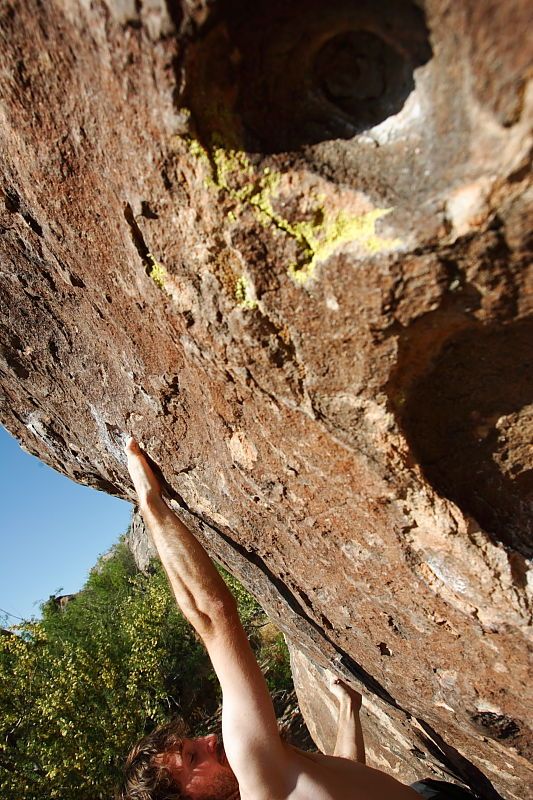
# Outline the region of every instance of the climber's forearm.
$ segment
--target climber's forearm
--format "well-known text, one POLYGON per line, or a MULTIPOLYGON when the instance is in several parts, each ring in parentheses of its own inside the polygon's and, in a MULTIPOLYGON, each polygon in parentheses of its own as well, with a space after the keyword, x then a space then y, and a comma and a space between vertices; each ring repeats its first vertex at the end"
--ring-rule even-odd
POLYGON ((226 618, 237 614, 235 601, 204 548, 189 530, 160 497, 153 497, 141 504, 140 511, 151 533, 160 558, 167 574, 178 604, 184 615, 204 639, 216 630, 216 625, 226 618))
POLYGON ((357 710, 348 698, 340 703, 337 734, 337 738, 335 746, 334 755, 350 759, 362 763, 366 763, 365 751, 363 735, 358 708, 357 710))

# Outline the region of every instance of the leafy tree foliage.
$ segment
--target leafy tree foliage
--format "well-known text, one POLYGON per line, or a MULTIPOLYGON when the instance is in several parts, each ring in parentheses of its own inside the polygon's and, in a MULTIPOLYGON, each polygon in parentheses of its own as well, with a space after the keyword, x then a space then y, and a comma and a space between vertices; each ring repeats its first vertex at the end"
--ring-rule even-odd
MULTIPOLYGON (((137 738, 174 714, 181 713, 194 728, 216 708, 219 699, 218 686, 203 646, 176 606, 161 565, 154 565, 151 575, 138 573, 127 546, 122 541, 93 569, 83 590, 62 611, 53 599, 42 607, 42 621, 22 623, 0 637, 0 796, 28 800, 94 800, 111 797, 125 756, 137 738)), ((260 634, 267 621, 259 605, 230 575, 223 573, 238 599, 240 613, 272 688, 289 688, 291 679, 286 648, 278 632, 266 640, 260 634)))

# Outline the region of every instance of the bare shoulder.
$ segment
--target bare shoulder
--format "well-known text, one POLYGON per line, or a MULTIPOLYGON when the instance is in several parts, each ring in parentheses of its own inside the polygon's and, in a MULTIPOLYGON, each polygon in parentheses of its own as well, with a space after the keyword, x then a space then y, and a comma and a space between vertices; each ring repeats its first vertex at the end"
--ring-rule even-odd
POLYGON ((307 800, 311 797, 315 800, 381 800, 385 797, 389 800, 420 800, 419 796, 414 790, 383 772, 363 764, 344 758, 326 755, 318 752, 305 752, 287 745, 289 760, 288 773, 291 779, 292 790, 283 800, 307 800))

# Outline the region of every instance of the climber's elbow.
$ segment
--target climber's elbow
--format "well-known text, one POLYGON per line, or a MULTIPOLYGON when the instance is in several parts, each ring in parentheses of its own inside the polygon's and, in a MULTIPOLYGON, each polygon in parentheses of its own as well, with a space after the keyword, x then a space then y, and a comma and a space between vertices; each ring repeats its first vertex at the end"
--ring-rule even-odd
POLYGON ((228 593, 228 596, 223 598, 217 597, 210 599, 204 598, 204 602, 199 606, 190 607, 185 614, 204 642, 215 637, 226 634, 228 628, 240 623, 236 601, 232 595, 228 593))

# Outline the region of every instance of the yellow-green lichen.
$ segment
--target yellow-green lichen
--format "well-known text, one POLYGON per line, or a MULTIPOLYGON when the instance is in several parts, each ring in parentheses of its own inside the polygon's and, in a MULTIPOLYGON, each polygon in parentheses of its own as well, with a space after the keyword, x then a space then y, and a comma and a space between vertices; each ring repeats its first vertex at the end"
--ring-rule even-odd
POLYGON ((377 221, 391 212, 393 208, 377 209, 358 215, 341 211, 332 216, 324 209, 324 217, 322 223, 306 222, 293 224, 295 238, 301 242, 304 249, 304 258, 300 263, 289 266, 289 274, 298 284, 303 284, 313 277, 317 265, 326 261, 336 251, 344 245, 356 243, 370 253, 382 252, 398 246, 402 240, 382 238, 376 233, 375 226, 377 221))
POLYGON ((265 226, 273 226, 284 232, 294 240, 299 250, 297 261, 289 266, 288 274, 298 284, 303 285, 313 278, 318 264, 324 262, 341 247, 354 242, 370 253, 382 252, 398 246, 402 240, 382 238, 376 232, 376 221, 392 212, 392 208, 380 208, 361 214, 354 214, 342 209, 333 214, 325 206, 325 195, 316 196, 316 205, 309 218, 299 222, 291 222, 275 211, 272 202, 281 180, 282 175, 267 168, 258 175, 247 155, 241 150, 226 149, 216 145, 216 137, 215 143, 209 152, 192 139, 189 145, 190 152, 198 157, 210 161, 211 174, 207 181, 210 186, 225 192, 235 203, 235 209, 227 213, 232 222, 237 221, 237 215, 247 208, 252 210, 259 222, 265 226))
POLYGON ((254 172, 251 164, 244 151, 231 150, 227 150, 221 147, 214 147, 212 151, 212 160, 214 168, 213 180, 216 186, 229 192, 235 191, 232 187, 232 177, 245 175, 249 178, 254 178, 254 172))
POLYGON ((159 288, 165 289, 165 282, 167 278, 167 273, 165 269, 155 258, 151 253, 147 253, 147 258, 150 264, 148 274, 150 278, 154 281, 159 288))
POLYGON ((237 280, 235 286, 235 297, 237 301, 237 305, 243 309, 252 310, 256 308, 258 304, 256 299, 252 296, 252 288, 250 283, 246 276, 240 276, 237 280))
POLYGON ((220 146, 218 138, 215 134, 212 138, 213 145, 208 149, 204 148, 196 139, 186 139, 189 152, 198 159, 210 165, 210 174, 206 179, 206 185, 223 191, 242 208, 247 205, 259 207, 264 206, 272 213, 271 205, 264 194, 270 192, 280 179, 265 168, 261 177, 257 176, 250 160, 243 150, 230 149, 220 146))
POLYGON ((275 212, 272 206, 272 198, 280 182, 281 176, 277 173, 265 170, 263 174, 251 192, 249 198, 249 202, 258 220, 265 226, 274 224, 279 228, 286 230, 283 224, 289 224, 282 217, 275 212))
POLYGON ((211 163, 210 162, 208 154, 206 150, 196 139, 192 138, 188 138, 184 141, 186 141, 189 151, 192 155, 198 159, 206 161, 207 163, 211 163))

